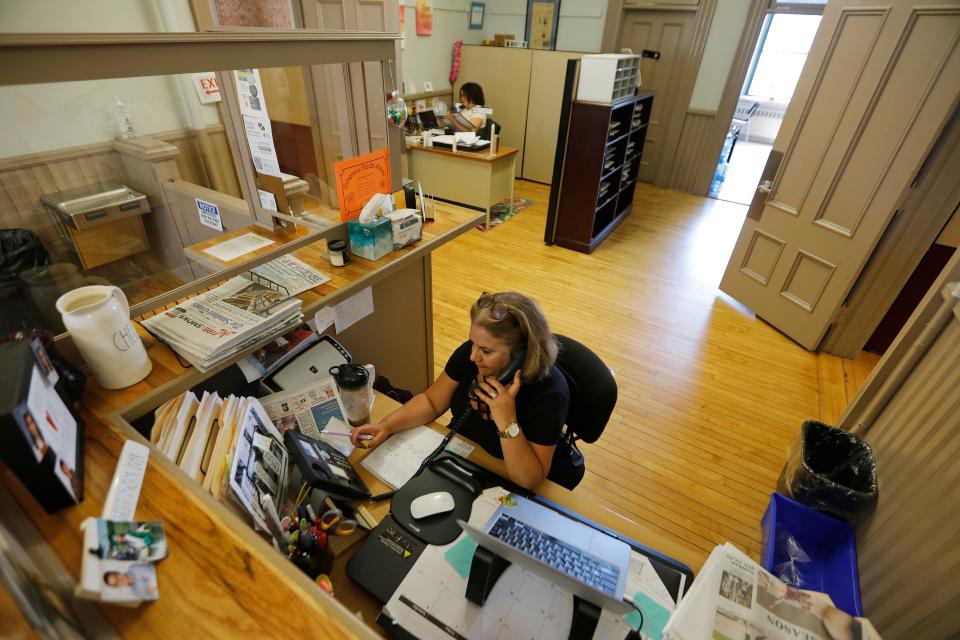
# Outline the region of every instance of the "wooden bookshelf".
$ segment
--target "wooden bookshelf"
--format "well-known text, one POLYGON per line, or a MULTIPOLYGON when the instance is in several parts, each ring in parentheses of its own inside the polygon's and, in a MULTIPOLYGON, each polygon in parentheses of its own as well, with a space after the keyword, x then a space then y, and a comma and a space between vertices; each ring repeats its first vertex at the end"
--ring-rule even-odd
POLYGON ((556 214, 557 218, 554 242, 564 247, 586 253, 592 252, 632 210, 635 183, 639 169, 653 98, 653 92, 644 92, 609 104, 581 101, 573 102, 556 214))

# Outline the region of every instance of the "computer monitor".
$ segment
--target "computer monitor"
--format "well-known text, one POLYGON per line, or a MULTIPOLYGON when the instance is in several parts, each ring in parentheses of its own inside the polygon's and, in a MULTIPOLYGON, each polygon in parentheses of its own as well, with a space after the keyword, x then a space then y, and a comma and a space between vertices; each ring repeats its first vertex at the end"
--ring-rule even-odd
POLYGON ((425 129, 440 129, 444 128, 440 124, 434 111, 432 110, 424 110, 419 112, 419 118, 425 129))

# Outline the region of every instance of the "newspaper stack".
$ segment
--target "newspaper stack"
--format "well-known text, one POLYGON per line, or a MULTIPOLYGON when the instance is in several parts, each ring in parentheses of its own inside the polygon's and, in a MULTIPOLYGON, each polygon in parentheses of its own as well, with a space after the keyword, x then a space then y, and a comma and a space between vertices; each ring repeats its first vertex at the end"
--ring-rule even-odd
POLYGON ((267 336, 282 333, 298 324, 302 318, 301 301, 241 277, 234 277, 223 285, 143 321, 144 326, 163 340, 201 372, 205 372, 267 336))
POLYGON ((834 640, 857 638, 863 640, 879 640, 880 636, 867 619, 853 617, 835 607, 827 594, 795 589, 784 584, 731 544, 727 543, 714 549, 689 591, 676 609, 663 629, 663 640, 752 640, 758 638, 775 639, 834 640))

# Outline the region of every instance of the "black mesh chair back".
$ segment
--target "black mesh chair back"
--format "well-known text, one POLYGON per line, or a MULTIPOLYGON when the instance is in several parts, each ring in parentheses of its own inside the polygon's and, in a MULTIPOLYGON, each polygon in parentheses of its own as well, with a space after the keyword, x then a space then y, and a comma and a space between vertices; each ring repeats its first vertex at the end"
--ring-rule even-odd
POLYGON ((555 334, 560 347, 556 364, 566 378, 571 394, 566 428, 578 439, 591 444, 600 438, 616 404, 618 394, 616 381, 611 371, 595 353, 579 342, 563 335, 555 334))
POLYGON ((493 119, 488 116, 483 127, 482 126, 478 133, 479 137, 485 140, 491 140, 491 136, 493 132, 494 127, 498 135, 502 135, 502 126, 493 119))

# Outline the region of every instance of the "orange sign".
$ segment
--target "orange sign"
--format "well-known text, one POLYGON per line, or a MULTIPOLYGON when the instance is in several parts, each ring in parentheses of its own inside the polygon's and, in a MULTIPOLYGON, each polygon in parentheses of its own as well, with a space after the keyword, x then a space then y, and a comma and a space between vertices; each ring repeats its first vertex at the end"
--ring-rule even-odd
POLYGON ((382 149, 365 155, 335 163, 336 183, 341 222, 358 217, 364 205, 375 193, 391 194, 391 182, 388 149, 382 149))

